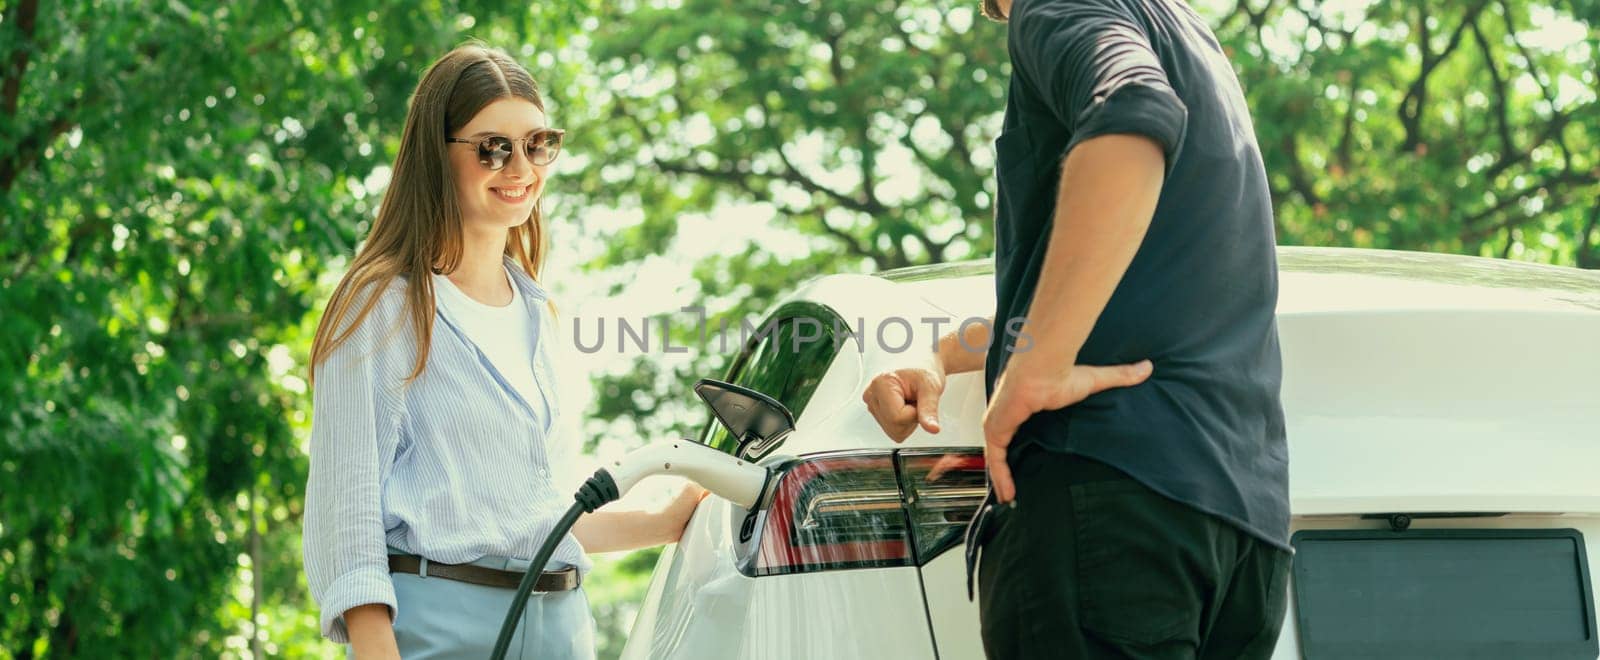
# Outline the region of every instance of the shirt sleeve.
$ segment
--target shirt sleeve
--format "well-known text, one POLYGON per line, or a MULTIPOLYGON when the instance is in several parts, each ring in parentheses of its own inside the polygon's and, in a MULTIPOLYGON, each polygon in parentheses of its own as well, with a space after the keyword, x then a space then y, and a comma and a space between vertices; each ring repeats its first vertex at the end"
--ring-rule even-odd
POLYGON ((410 372, 414 351, 393 351, 401 298, 391 287, 348 339, 315 368, 309 474, 303 522, 303 560, 310 590, 320 609, 320 630, 325 637, 340 644, 350 640, 343 613, 356 606, 380 603, 389 606, 392 619, 398 606, 387 566, 386 530, 381 503, 381 482, 395 456, 399 438, 400 380, 410 372))
POLYGON ((1168 76, 1145 31, 1120 7, 1090 3, 1031 2, 1015 14, 1010 23, 1010 48, 1014 71, 1042 100, 1044 104, 1072 134, 1062 157, 1080 142, 1105 134, 1139 134, 1155 140, 1162 148, 1170 172, 1184 139, 1188 110, 1169 82, 1168 76))

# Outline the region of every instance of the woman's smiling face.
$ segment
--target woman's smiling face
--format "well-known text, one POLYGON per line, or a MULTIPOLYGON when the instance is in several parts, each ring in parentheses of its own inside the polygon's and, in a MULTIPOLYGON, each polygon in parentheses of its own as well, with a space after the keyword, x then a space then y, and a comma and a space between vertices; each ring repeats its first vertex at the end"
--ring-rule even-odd
POLYGON ((474 144, 449 143, 451 164, 455 174, 456 195, 461 207, 464 230, 516 227, 527 221, 546 181, 548 165, 535 165, 528 159, 525 140, 548 125, 545 113, 529 101, 519 98, 505 98, 490 103, 451 137, 468 140, 474 144), (496 135, 511 138, 513 142, 512 154, 500 170, 492 170, 479 162, 478 141, 496 135))

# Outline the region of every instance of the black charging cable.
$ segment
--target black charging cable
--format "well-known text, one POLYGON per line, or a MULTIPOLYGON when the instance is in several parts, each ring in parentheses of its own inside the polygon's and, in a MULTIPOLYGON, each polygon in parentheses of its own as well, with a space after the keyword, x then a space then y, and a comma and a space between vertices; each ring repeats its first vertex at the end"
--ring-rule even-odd
POLYGON ((530 564, 518 588, 501 629, 491 656, 492 660, 503 660, 516 631, 528 600, 538 577, 562 540, 579 517, 619 498, 618 488, 611 474, 602 468, 586 481, 575 495, 575 502, 557 523, 530 564))

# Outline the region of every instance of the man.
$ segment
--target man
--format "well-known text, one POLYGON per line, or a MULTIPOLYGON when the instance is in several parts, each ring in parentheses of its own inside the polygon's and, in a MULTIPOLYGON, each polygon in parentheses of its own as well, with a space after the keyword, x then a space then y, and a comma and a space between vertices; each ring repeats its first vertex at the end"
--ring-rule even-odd
POLYGON ((1272 209, 1260 153, 1238 81, 1206 24, 1178 0, 984 0, 985 15, 1007 23, 1012 72, 1003 132, 996 142, 998 191, 996 226, 997 325, 1025 317, 1021 332, 993 338, 990 328, 972 324, 965 336, 946 336, 928 364, 878 375, 863 397, 884 430, 898 442, 918 427, 938 433, 937 404, 947 374, 985 368, 990 402, 983 422, 991 494, 968 532, 969 581, 976 562, 984 646, 990 658, 1268 658, 1284 617, 1288 559, 1287 448, 1279 396, 1281 368, 1274 314, 1277 292, 1272 209))

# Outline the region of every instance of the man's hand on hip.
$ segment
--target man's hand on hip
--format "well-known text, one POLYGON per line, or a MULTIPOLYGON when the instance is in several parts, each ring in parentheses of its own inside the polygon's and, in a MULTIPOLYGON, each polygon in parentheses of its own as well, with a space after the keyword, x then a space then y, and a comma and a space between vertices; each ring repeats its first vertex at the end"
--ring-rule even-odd
POLYGON ((1019 426, 1035 413, 1062 408, 1079 402, 1091 395, 1112 388, 1133 386, 1144 382, 1152 372, 1152 362, 1146 360, 1138 363, 1113 366, 1074 366, 1062 371, 1051 372, 1021 364, 1013 364, 1002 373, 996 385, 983 419, 985 461, 997 499, 1002 503, 1014 500, 1016 493, 1007 459, 1007 450, 1019 426))

